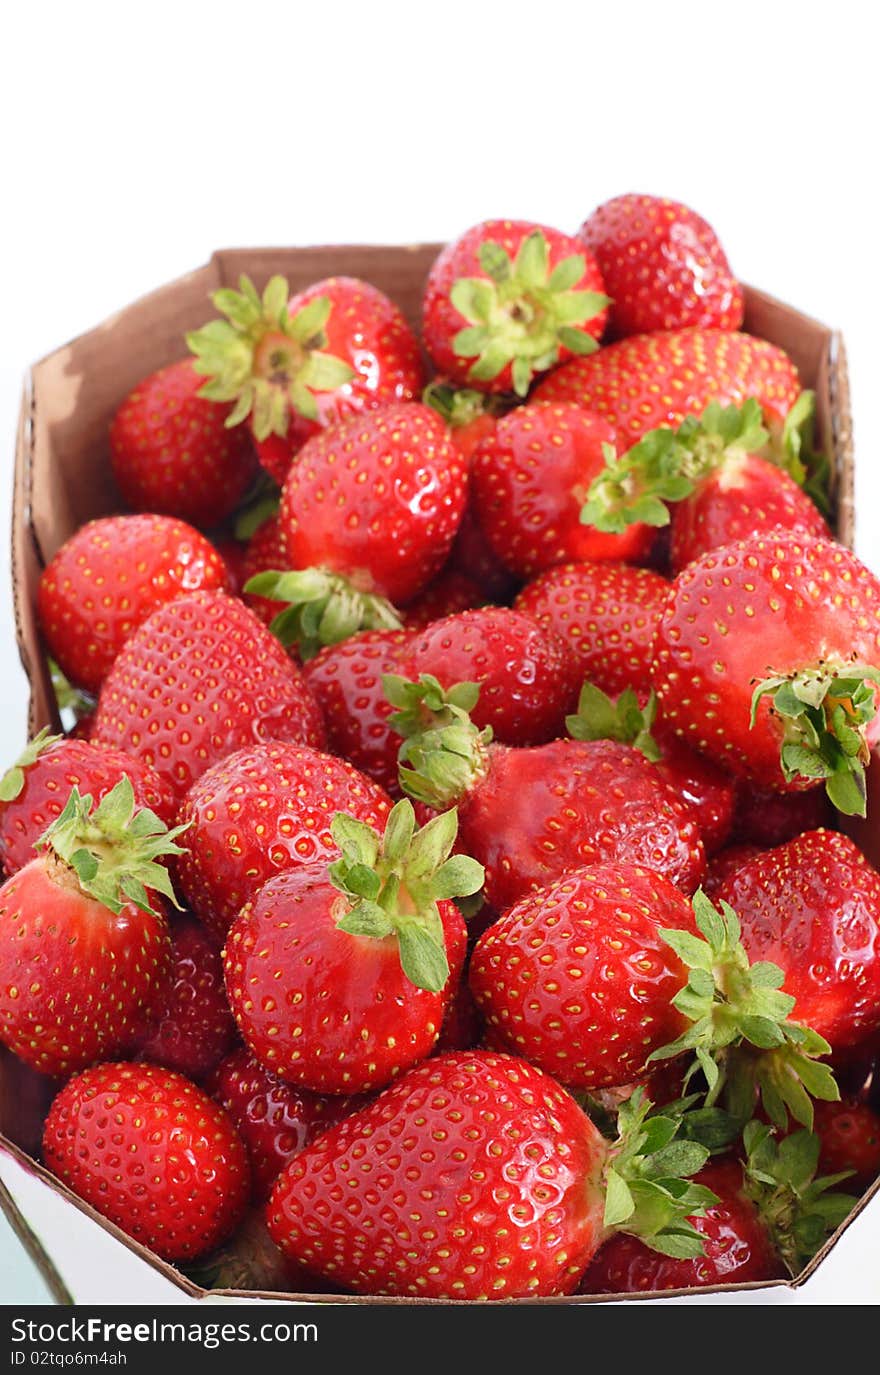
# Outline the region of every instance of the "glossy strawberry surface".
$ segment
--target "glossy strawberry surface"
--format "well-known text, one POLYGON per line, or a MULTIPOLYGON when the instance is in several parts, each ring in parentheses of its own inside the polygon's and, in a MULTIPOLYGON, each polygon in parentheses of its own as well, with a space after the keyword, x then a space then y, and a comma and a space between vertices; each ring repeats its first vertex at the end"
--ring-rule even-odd
POLYGON ((444 565, 463 513, 466 495, 466 461, 448 437, 447 428, 433 410, 418 403, 396 404, 347 421, 314 437, 303 447, 284 484, 280 527, 292 568, 317 566, 349 577, 361 591, 375 592, 400 605, 415 597, 444 565))
POLYGON ((248 745, 275 739, 320 746, 325 738, 320 713, 299 671, 277 641, 243 603, 219 593, 200 592, 185 596, 152 614, 137 630, 115 662, 102 690, 93 739, 97 745, 118 747, 148 763, 181 797, 211 764, 248 745))
POLYGON ((841 1186, 851 1193, 861 1192, 870 1187, 880 1172, 880 1114, 867 1104, 845 1097, 839 1103, 821 1102, 816 1104, 813 1129, 820 1139, 819 1171, 823 1174, 851 1173, 841 1186))
POLYGON ((172 925, 170 967, 164 990, 157 1004, 149 1036, 139 1045, 139 1059, 175 1070, 189 1078, 200 1079, 215 1067, 229 1049, 235 1037, 235 1024, 226 998, 220 954, 217 944, 200 923, 188 917, 180 917, 172 925))
POLYGON ((117 655, 131 634, 154 610, 181 595, 201 589, 228 591, 229 579, 225 563, 209 541, 193 527, 168 516, 147 514, 108 517, 82 525, 60 548, 41 575, 38 596, 39 623, 49 651, 72 683, 97 693, 117 655))
POLYGON ((411 1070, 370 1105, 331 1129, 300 1154, 277 1181, 268 1209, 269 1230, 284 1253, 357 1292, 425 1298, 504 1299, 571 1293, 602 1235, 603 1206, 600 1179, 607 1148, 602 1136, 571 1097, 546 1075, 517 1058, 477 1051, 444 1055, 411 1070))
POLYGON ((71 1079, 54 1100, 42 1134, 45 1165, 73 1192, 134 1239, 169 1261, 182 1261, 204 1254, 226 1238, 243 1216, 250 1191, 246 1152, 228 1116, 206 1094, 180 1075, 156 1066, 102 1064, 71 1079))
POLYGON ((735 330, 741 326, 744 312, 743 289, 733 275, 723 249, 713 229, 699 214, 680 202, 648 195, 626 194, 602 203, 584 222, 577 236, 597 260, 612 302, 610 329, 617 336, 697 326, 735 330))
POLYGON ((186 851, 178 860, 179 883, 195 914, 221 939, 240 910, 269 878, 288 867, 333 859, 339 852, 329 830, 334 814, 341 809, 374 826, 383 821, 391 805, 383 789, 344 761, 305 746, 271 742, 233 753, 205 772, 184 799, 179 819, 188 825, 186 851))
POLYGON ((695 931, 692 908, 681 892, 659 874, 631 864, 600 864, 571 873, 511 906, 481 937, 472 956, 469 979, 472 992, 490 1025, 499 1031, 511 1051, 524 1057, 569 1086, 589 1090, 630 1083, 644 1073, 651 1052, 677 1038, 688 1024, 670 1001, 687 982, 687 969, 659 933, 663 927, 695 931))

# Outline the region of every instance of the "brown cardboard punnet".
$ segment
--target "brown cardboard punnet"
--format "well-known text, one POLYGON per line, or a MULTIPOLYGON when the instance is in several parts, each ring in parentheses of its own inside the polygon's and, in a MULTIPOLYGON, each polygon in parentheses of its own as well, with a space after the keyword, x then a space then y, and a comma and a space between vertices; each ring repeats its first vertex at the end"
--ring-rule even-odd
MULTIPOLYGON (((210 316, 209 293, 221 285, 234 285, 243 271, 261 288, 273 273, 283 273, 296 291, 327 275, 343 273, 370 281, 394 298, 411 321, 417 324, 422 285, 439 245, 409 246, 333 246, 309 248, 220 250, 206 265, 148 295, 35 364, 25 384, 17 440, 12 539, 13 588, 18 646, 31 689, 29 731, 58 721, 47 666, 36 623, 35 598, 40 571, 61 544, 84 520, 119 509, 108 458, 108 425, 117 406, 140 378, 184 355, 183 334, 210 316)), ((840 335, 757 290, 748 288, 745 329, 784 348, 798 366, 803 385, 817 392, 818 440, 833 459, 836 530, 841 541, 852 548, 854 528, 852 439, 845 354, 840 335)), ((206 1292, 92 1212, 36 1163, 41 1124, 54 1087, 0 1050, 0 1161, 4 1150, 42 1180, 46 1188, 59 1191, 189 1295, 200 1298, 206 1292)), ((876 863, 880 862, 880 837, 861 828, 857 838, 876 863)), ((792 1284, 803 1284, 837 1240, 835 1236, 792 1284)), ((371 1302, 363 1297, 285 1295, 317 1302, 371 1302)), ((880 765, 869 771, 869 783, 880 809, 880 765)), ((594 1300, 557 1299, 520 1302, 568 1303, 594 1300)), ((13 1220, 20 1231, 27 1225, 19 1215, 13 1220)), ((0 1190, 0 1206, 13 1207, 0 1190)))

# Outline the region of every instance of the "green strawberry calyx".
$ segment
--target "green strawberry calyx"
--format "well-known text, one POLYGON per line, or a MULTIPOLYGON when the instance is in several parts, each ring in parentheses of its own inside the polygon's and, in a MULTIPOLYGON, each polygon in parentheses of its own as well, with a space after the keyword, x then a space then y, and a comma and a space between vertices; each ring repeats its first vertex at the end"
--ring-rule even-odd
POLYGON ((499 415, 503 408, 500 398, 470 388, 457 388, 449 383, 435 379, 423 389, 422 402, 432 408, 450 429, 459 429, 486 415, 499 415))
POLYGON ((445 689, 434 675, 422 674, 416 682, 393 674, 385 674, 382 679, 386 698, 397 710, 388 719, 388 725, 404 739, 398 755, 400 787, 410 796, 434 808, 447 807, 461 800, 486 772, 492 732, 490 726, 480 730, 472 721, 470 715, 479 698, 479 684, 466 682, 445 689))
POLYGON ((265 522, 277 515, 280 507, 280 492, 278 487, 266 471, 261 469, 260 473, 238 509, 233 530, 234 538, 240 542, 247 542, 265 522))
POLYGON ((625 688, 615 700, 587 679, 581 689, 576 714, 566 716, 566 727, 570 736, 578 740, 587 741, 607 739, 634 746, 652 763, 662 758, 662 752, 651 732, 656 717, 657 697, 651 690, 644 707, 640 706, 637 695, 632 688, 625 688))
POLYGON ((578 356, 594 352, 599 346, 583 326, 610 304, 610 299, 601 293, 574 289, 585 273, 587 263, 583 254, 572 254, 551 270, 546 235, 538 228, 524 238, 514 260, 497 241, 485 241, 478 252, 483 276, 456 280, 449 295, 453 306, 468 323, 452 340, 456 356, 475 359, 468 373, 474 383, 492 381, 510 364, 514 391, 525 397, 534 376, 557 365, 561 347, 578 356))
POLYGON ((769 1125, 752 1119, 743 1130, 745 1192, 758 1208, 778 1252, 792 1275, 797 1276, 833 1232, 842 1224, 857 1202, 857 1198, 836 1188, 852 1173, 848 1171, 817 1178, 821 1142, 817 1135, 807 1130, 799 1130, 778 1139, 769 1125))
POLYGON ((396 609, 386 598, 359 589, 344 575, 319 568, 258 573, 247 582, 243 591, 289 604, 271 621, 270 630, 286 647, 295 644, 304 660, 312 658, 322 647, 338 643, 365 629, 401 629, 403 623, 396 609))
POLYGON ((620 1107, 618 1115, 618 1139, 609 1146, 603 1177, 605 1196, 604 1225, 608 1232, 623 1231, 638 1237, 650 1248, 672 1258, 692 1258, 704 1254, 703 1239, 691 1220, 719 1201, 715 1193, 689 1178, 705 1166, 710 1150, 694 1141, 679 1138, 679 1121, 662 1114, 653 1115, 652 1105, 639 1087, 620 1107))
POLYGON ((398 943, 401 966, 407 978, 416 986, 435 993, 441 991, 450 977, 442 920, 438 907, 439 901, 472 895, 481 889, 484 877, 483 866, 468 856, 452 853, 458 829, 457 813, 454 808, 433 818, 419 829, 411 801, 403 799, 389 812, 384 834, 344 813, 336 813, 330 828, 342 855, 328 868, 332 884, 349 900, 350 906, 336 922, 338 928, 353 935, 381 939, 394 936, 398 943))
POLYGON ((59 712, 67 710, 71 711, 77 720, 94 712, 97 704, 97 697, 71 684, 57 663, 50 657, 49 662, 51 680, 59 712))
POLYGON ((811 1129, 814 1098, 836 1102, 840 1096, 832 1071, 819 1057, 829 1055, 831 1047, 818 1033, 791 1020, 795 999, 781 990, 785 975, 778 965, 762 961, 751 964, 741 940, 740 922, 734 910, 722 900, 717 909, 701 889, 691 899, 699 935, 684 930, 662 929, 660 934, 689 970, 688 981, 671 1002, 690 1024, 678 1039, 652 1052, 649 1061, 665 1060, 692 1052, 694 1058, 684 1078, 685 1089, 700 1070, 707 1086, 705 1105, 713 1108, 724 1092, 727 1111, 744 1122, 752 1116, 756 1094, 771 1120, 784 1129, 789 1116, 811 1129))
POLYGON ((224 424, 231 428, 249 418, 256 440, 286 435, 291 411, 315 422, 319 418, 314 392, 334 391, 354 378, 354 370, 340 358, 324 351, 327 343, 326 325, 333 307, 327 296, 316 297, 291 317, 289 310, 290 291, 285 277, 272 276, 261 297, 249 277, 241 276, 238 291, 223 287, 211 296, 213 305, 226 319, 216 319, 186 336, 187 345, 195 356, 194 369, 209 379, 198 394, 216 402, 235 402, 224 424))
POLYGON ((769 451, 766 457, 789 473, 811 498, 825 516, 831 512, 831 463, 828 455, 817 448, 815 442, 816 405, 814 391, 802 391, 787 414, 781 429, 772 433, 769 451))
POLYGON ((49 850, 74 873, 81 889, 117 915, 128 902, 150 915, 157 915, 150 902, 150 893, 159 893, 179 908, 168 870, 160 860, 184 852, 175 842, 191 823, 168 829, 156 814, 147 808, 137 809, 132 784, 126 775, 96 806, 90 793, 83 795, 74 787, 62 812, 50 825, 35 844, 37 850, 49 850))
POLYGON ((780 763, 787 782, 801 777, 824 780, 827 794, 838 811, 848 815, 866 816, 865 768, 871 756, 866 731, 876 714, 875 688, 880 682, 880 670, 868 665, 827 661, 791 674, 772 675, 756 685, 752 699, 751 726, 755 724, 758 708, 764 697, 769 699, 771 714, 782 723, 780 763))
POLYGON ((25 785, 26 771, 45 753, 64 737, 59 734, 52 734, 49 727, 45 727, 29 741, 19 757, 0 779, 0 803, 8 803, 14 801, 21 793, 25 785))

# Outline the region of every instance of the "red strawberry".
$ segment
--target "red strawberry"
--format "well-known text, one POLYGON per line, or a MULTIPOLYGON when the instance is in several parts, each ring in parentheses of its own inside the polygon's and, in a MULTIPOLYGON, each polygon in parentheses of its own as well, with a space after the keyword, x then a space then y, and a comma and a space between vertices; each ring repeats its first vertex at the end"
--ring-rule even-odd
POLYGON ((574 239, 556 230, 525 221, 493 220, 478 224, 442 250, 429 272, 423 303, 423 334, 425 345, 438 371, 456 384, 466 384, 480 390, 526 394, 533 377, 578 354, 593 352, 605 326, 607 299, 598 266, 574 239))
POLYGON ((697 1177, 697 1182, 712 1191, 719 1201, 707 1207, 704 1214, 690 1219, 703 1241, 704 1255, 682 1259, 652 1250, 636 1237, 621 1234, 610 1237, 583 1276, 577 1292, 587 1295, 637 1293, 700 1288, 715 1285, 761 1283, 784 1277, 787 1272, 758 1208, 745 1191, 742 1166, 734 1159, 711 1161, 697 1177))
POLYGON ((768 342, 743 333, 720 330, 692 329, 634 336, 608 346, 591 357, 580 358, 557 370, 536 388, 532 400, 574 403, 601 414, 616 428, 622 448, 626 449, 659 426, 677 426, 689 416, 700 415, 712 400, 723 406, 756 398, 768 423, 780 425, 799 396, 800 386, 795 366, 782 350, 768 342))
POLYGON ((43 1153, 46 1166, 79 1197, 137 1241, 168 1261, 186 1261, 211 1249, 231 1233, 244 1214, 250 1189, 245 1150, 227 1115, 205 1093, 176 1073, 154 1066, 102 1064, 72 1078, 54 1100, 44 1128, 43 1153))
POLYGON ((225 287, 213 296, 214 305, 228 320, 217 320, 188 336, 187 342, 197 357, 196 370, 210 379, 200 394, 215 401, 236 402, 231 418, 234 424, 248 418, 262 464, 280 485, 286 479, 292 458, 309 437, 347 418, 391 402, 417 398, 424 380, 417 340, 397 306, 376 287, 350 277, 327 277, 290 298, 287 281, 278 275, 270 280, 261 298, 248 278, 241 277, 239 293, 225 287))
POLYGON ((840 1102, 818 1103, 815 1109, 813 1129, 820 1141, 819 1163, 823 1173, 832 1174, 851 1172, 844 1182, 844 1188, 857 1194, 869 1188, 880 1172, 880 1115, 866 1104, 849 1099, 840 1102))
POLYGON ((630 1083, 646 1071, 649 1054, 681 1034, 687 1023, 670 1001, 688 979, 683 963, 660 935, 661 926, 695 931, 692 908, 681 892, 659 874, 630 864, 601 864, 575 871, 513 905, 481 937, 472 956, 469 979, 472 992, 490 1025, 499 1030, 510 1048, 570 1087, 593 1089, 630 1083))
POLYGON ((188 358, 164 368, 141 381, 120 406, 110 428, 110 446, 113 475, 125 503, 134 510, 170 515, 206 528, 218 525, 236 509, 251 485, 259 465, 249 436, 244 429, 226 427, 230 408, 214 405, 199 394, 203 381, 188 358))
POLYGON ((0 780, 0 857, 5 874, 11 875, 33 859, 35 845, 49 825, 59 816, 66 805, 73 787, 101 802, 124 775, 131 781, 136 807, 151 809, 168 827, 175 821, 176 803, 172 790, 141 761, 109 748, 99 749, 80 739, 52 736, 45 729, 30 741, 21 756, 0 780))
POLYGON ((617 693, 628 687, 638 690, 648 686, 650 679, 651 653, 654 635, 669 593, 669 583, 654 572, 617 563, 570 563, 547 571, 523 588, 514 607, 565 639, 577 655, 584 676, 608 693, 617 693))
MULTIPOLYGON (((674 1136, 675 1124, 659 1117, 648 1128, 645 1103, 624 1105, 619 1140, 608 1143, 573 1099, 543 1072, 511 1056, 477 1051, 447 1054, 412 1069, 366 1108, 329 1130, 297 1156, 277 1182, 267 1211, 270 1233, 285 1255, 358 1292, 421 1298, 509 1300, 569 1293, 611 1228, 631 1230, 662 1247, 674 1232, 682 1248, 693 1253, 700 1241, 683 1216, 713 1203, 715 1195, 679 1178, 645 1153, 674 1136)), ((694 1143, 675 1143, 679 1176, 700 1168, 707 1153, 694 1143)))
POLYGON ((743 322, 744 304, 742 287, 732 274, 725 254, 711 226, 689 207, 673 200, 646 195, 624 194, 602 204, 586 219, 577 236, 597 261, 613 303, 610 324, 616 337, 695 326, 737 330, 743 322))
POLYGON ((369 826, 339 812, 331 830, 343 856, 333 865, 304 865, 269 880, 230 928, 225 951, 227 989, 239 1029, 259 1061, 283 1078, 314 1091, 348 1094, 380 1088, 403 1070, 429 1054, 437 1040, 444 1012, 460 977, 466 946, 465 922, 449 897, 477 892, 482 882, 482 867, 462 854, 450 858, 456 832, 455 811, 437 817, 417 832, 412 804, 403 800, 390 813, 383 838, 369 826))
POLYGON ((504 607, 488 607, 453 615, 435 622, 409 641, 397 672, 411 679, 425 673, 450 686, 465 680, 479 684, 479 698, 470 715, 477 728, 491 727, 495 739, 507 744, 528 745, 543 743, 563 733, 566 714, 575 704, 581 676, 567 645, 552 632, 542 629, 530 618, 504 607))
POLYGON ((118 747, 149 764, 181 798, 194 781, 213 763, 246 746, 273 739, 320 746, 324 739, 320 713, 301 675, 277 641, 242 602, 219 593, 197 592, 180 598, 152 614, 130 638, 105 681, 99 703, 93 739, 96 745, 118 747))
MULTIPOLYGON (((269 571, 285 570, 288 566, 286 552, 279 518, 276 514, 261 523, 248 541, 243 562, 242 589, 256 575, 269 571)), ((244 601, 266 625, 270 624, 279 613, 285 609, 287 603, 244 593, 244 601)))
POLYGON ((245 1047, 236 1050, 218 1065, 209 1083, 209 1092, 229 1115, 244 1143, 250 1162, 254 1196, 261 1201, 268 1198, 275 1180, 292 1158, 323 1131, 362 1106, 365 1100, 359 1097, 321 1096, 283 1082, 263 1066, 245 1047))
POLYGON ((94 692, 98 691, 113 662, 131 634, 155 609, 186 593, 202 589, 228 590, 229 582, 225 564, 212 545, 192 527, 164 515, 115 516, 87 523, 64 543, 41 575, 38 596, 39 623, 50 651, 68 679, 94 692))
POLYGON ((384 791, 347 763, 307 747, 272 742, 241 750, 216 763, 202 775, 185 797, 179 817, 188 827, 186 849, 178 864, 181 889, 198 918, 217 936, 222 938, 242 906, 253 898, 263 883, 283 869, 336 858, 339 850, 329 830, 334 813, 344 809, 371 826, 384 821, 391 804, 384 791))
POLYGON ((139 1047, 139 1058, 179 1072, 190 1078, 199 1079, 212 1070, 227 1052, 235 1036, 235 1026, 225 993, 221 954, 203 926, 188 917, 174 923, 171 935, 170 976, 163 996, 158 1002, 149 1036, 139 1047))
POLYGON ((143 1031, 162 993, 171 951, 164 898, 174 900, 168 872, 158 860, 180 851, 173 841, 179 831, 169 831, 148 809, 136 812, 132 785, 126 776, 95 807, 74 788, 63 811, 45 834, 39 855, 0 887, 0 1040, 29 1065, 49 1075, 67 1074, 99 1059, 127 1050, 143 1031))
POLYGON ((840 811, 864 814, 864 761, 880 727, 874 708, 880 693, 880 582, 853 554, 829 540, 782 532, 741 541, 699 559, 676 578, 656 635, 652 676, 663 719, 692 745, 736 775, 776 791, 814 787, 824 778, 830 797, 840 811))
POLYGON ((780 845, 806 831, 834 826, 834 810, 826 793, 818 789, 802 792, 780 793, 757 788, 747 781, 741 780, 737 783, 734 819, 734 833, 737 840, 764 848, 780 845))
POLYGON ((751 958, 772 961, 784 971, 784 991, 795 999, 794 1015, 838 1050, 854 1046, 880 1028, 880 877, 849 838, 835 832, 818 830, 807 833, 740 866, 719 889, 719 898, 729 902, 740 918, 743 942, 751 958))
POLYGON ((622 534, 604 534, 582 523, 579 517, 594 479, 606 470, 606 455, 614 450, 617 434, 603 417, 572 404, 536 403, 520 407, 498 421, 491 435, 477 447, 472 462, 471 490, 478 521, 496 557, 522 579, 558 564, 574 560, 637 559, 646 553, 654 538, 650 527, 632 523, 622 534))
POLYGON ((330 751, 341 756, 393 794, 398 795, 397 764, 401 738, 386 724, 393 708, 385 696, 382 680, 384 674, 398 672, 415 633, 408 630, 363 631, 335 645, 328 645, 304 666, 304 676, 323 713, 330 751))
POLYGON ((401 752, 400 783, 411 795, 435 808, 458 804, 461 846, 486 867, 485 890, 487 901, 500 912, 530 892, 586 864, 620 861, 650 865, 688 892, 697 886, 705 866, 704 850, 694 818, 637 748, 611 741, 558 740, 532 749, 490 744, 472 723, 467 708, 475 703, 477 692, 473 684, 461 684, 444 692, 437 681, 425 675, 418 685, 393 676, 386 678, 386 692, 399 709, 391 723, 405 737, 401 752))
POLYGON ((454 562, 451 558, 449 564, 419 595, 402 610, 401 614, 408 630, 422 630, 433 623, 451 615, 483 606, 487 600, 480 585, 465 574, 455 571, 454 562))
POLYGON ((711 856, 708 861, 706 875, 702 885, 704 891, 713 903, 717 902, 718 895, 727 879, 737 872, 742 865, 765 852, 765 846, 749 843, 736 843, 721 849, 711 856))

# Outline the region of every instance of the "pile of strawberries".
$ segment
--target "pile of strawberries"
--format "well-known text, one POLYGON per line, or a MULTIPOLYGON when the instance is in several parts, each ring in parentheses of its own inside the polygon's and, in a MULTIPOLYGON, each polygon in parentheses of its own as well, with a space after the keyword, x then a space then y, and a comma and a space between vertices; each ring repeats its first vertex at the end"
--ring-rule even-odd
POLYGON ((871 1103, 880 1037, 880 876, 832 818, 864 813, 869 752, 880 731, 880 583, 829 531, 828 464, 811 443, 812 400, 782 350, 743 331, 743 293, 710 226, 680 203, 627 194, 596 209, 575 237, 522 221, 484 222, 444 249, 427 277, 420 341, 394 303, 367 282, 331 277, 292 297, 283 278, 215 293, 216 318, 187 337, 190 355, 144 380, 121 404, 109 431, 114 478, 128 512, 84 525, 59 550, 41 576, 38 613, 69 732, 35 737, 0 783, 0 1042, 56 1086, 42 1141, 45 1167, 124 1232, 211 1285, 471 1300, 658 1290, 777 1278, 801 1270, 880 1170, 880 1119, 871 1103))

